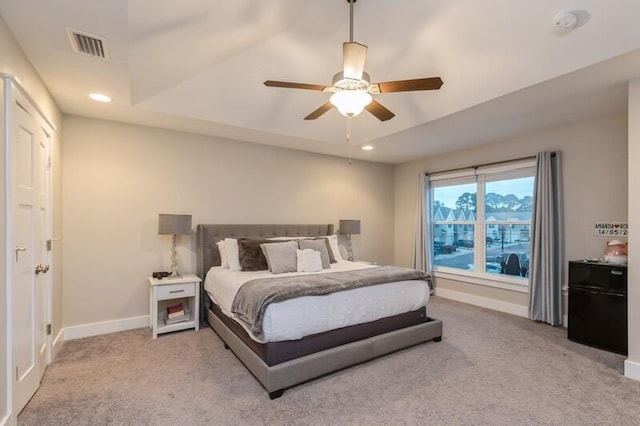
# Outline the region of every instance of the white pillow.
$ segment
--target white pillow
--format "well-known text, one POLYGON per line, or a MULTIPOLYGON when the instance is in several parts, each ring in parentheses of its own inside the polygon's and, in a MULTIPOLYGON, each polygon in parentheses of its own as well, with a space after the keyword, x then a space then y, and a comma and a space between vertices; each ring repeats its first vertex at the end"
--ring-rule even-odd
POLYGON ((321 256, 320 252, 312 249, 307 249, 301 250, 297 249, 297 272, 317 272, 322 271, 323 268, 321 256))
POLYGON ((224 240, 221 240, 216 243, 217 246, 219 251, 221 262, 221 267, 225 268, 229 268, 229 266, 226 247, 224 240))
POLYGON ((327 240, 323 238, 318 239, 305 239, 297 241, 301 250, 308 249, 312 249, 319 252, 321 255, 322 265, 324 269, 330 268, 330 257, 328 251, 327 240))
POLYGON ((325 237, 329 241, 332 252, 335 259, 337 261, 343 260, 340 250, 338 242, 338 236, 336 235, 330 235, 325 237))
POLYGON ((226 238, 224 239, 227 255, 227 259, 230 269, 236 271, 241 271, 242 269, 240 263, 239 256, 239 252, 237 239, 226 238))

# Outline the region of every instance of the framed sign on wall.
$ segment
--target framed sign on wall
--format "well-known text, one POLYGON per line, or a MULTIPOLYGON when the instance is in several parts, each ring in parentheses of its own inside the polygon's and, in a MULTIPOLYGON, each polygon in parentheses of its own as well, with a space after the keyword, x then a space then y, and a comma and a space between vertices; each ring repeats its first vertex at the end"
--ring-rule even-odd
POLYGON ((594 235, 601 237, 628 237, 628 223, 624 222, 599 221, 595 223, 594 230, 594 235))

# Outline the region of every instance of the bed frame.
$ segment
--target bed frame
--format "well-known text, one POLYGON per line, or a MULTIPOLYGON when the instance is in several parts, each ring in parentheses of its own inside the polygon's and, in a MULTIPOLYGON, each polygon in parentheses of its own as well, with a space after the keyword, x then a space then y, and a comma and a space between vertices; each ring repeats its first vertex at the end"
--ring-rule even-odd
MULTIPOLYGON (((275 365, 269 366, 230 329, 210 308, 209 300, 202 285, 200 299, 203 304, 201 311, 209 324, 224 342, 225 348, 230 349, 256 378, 268 392, 271 399, 280 397, 285 389, 310 380, 381 356, 402 349, 432 340, 440 342, 442 334, 442 322, 434 319, 424 323, 389 332, 311 354, 275 365)), ((220 258, 216 243, 225 238, 266 238, 282 236, 297 237, 305 236, 314 237, 333 234, 333 225, 207 225, 199 224, 197 228, 197 262, 198 276, 204 281, 206 273, 211 267, 220 265, 220 258)))

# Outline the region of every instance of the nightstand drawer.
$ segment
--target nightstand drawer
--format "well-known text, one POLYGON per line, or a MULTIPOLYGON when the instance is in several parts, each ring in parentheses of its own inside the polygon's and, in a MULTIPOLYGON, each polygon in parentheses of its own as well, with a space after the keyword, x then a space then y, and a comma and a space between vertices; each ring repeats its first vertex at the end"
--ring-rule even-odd
POLYGON ((158 293, 158 300, 175 299, 173 298, 190 297, 195 296, 195 287, 194 283, 186 283, 184 284, 162 285, 157 289, 158 293))

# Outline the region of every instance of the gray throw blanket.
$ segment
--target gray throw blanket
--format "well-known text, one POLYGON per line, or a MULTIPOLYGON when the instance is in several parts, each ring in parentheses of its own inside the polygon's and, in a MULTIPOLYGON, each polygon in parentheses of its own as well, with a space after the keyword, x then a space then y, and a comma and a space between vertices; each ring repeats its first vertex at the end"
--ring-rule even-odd
POLYGON ((318 295, 325 295, 335 292, 397 281, 426 279, 427 275, 423 272, 418 270, 388 266, 382 266, 373 268, 298 276, 261 278, 249 281, 243 284, 236 295, 232 305, 232 311, 238 318, 250 326, 251 331, 257 334, 261 334, 264 314, 269 304, 303 296, 318 295))

